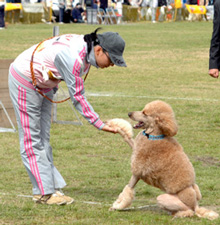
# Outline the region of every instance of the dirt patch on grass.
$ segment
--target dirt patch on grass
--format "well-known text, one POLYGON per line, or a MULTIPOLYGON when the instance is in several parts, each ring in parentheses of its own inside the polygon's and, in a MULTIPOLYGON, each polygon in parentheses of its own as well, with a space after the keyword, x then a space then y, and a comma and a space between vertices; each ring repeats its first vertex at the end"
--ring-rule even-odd
POLYGON ((206 166, 213 166, 220 167, 220 160, 216 158, 207 156, 199 156, 195 159, 198 161, 200 161, 206 166))

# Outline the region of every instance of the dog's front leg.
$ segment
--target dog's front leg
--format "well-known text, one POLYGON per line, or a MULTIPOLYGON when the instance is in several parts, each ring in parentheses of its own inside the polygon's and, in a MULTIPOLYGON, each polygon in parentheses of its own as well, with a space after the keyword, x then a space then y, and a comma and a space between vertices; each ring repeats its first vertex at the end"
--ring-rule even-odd
POLYGON ((140 179, 140 178, 134 175, 133 174, 128 184, 128 186, 132 189, 134 189, 135 185, 137 184, 140 179))
POLYGON ((132 138, 127 137, 127 135, 120 129, 118 129, 118 133, 122 136, 125 141, 126 142, 127 142, 132 149, 133 151, 134 149, 134 139, 132 138))
POLYGON ((128 184, 128 185, 125 186, 123 190, 120 194, 117 200, 115 201, 110 209, 111 210, 121 210, 126 208, 130 206, 134 198, 135 194, 134 188, 137 183, 138 182, 140 178, 137 177, 133 175, 130 180, 128 184))
POLYGON ((127 142, 132 149, 133 151, 134 149, 134 140, 135 139, 131 138, 124 137, 125 142, 127 142))

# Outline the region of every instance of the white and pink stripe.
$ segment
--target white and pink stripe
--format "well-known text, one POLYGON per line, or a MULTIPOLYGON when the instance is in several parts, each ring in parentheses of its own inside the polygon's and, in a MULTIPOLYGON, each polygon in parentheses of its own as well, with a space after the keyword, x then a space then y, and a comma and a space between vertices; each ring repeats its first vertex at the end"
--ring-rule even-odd
POLYGON ((81 93, 81 92, 83 89, 83 80, 80 76, 79 78, 80 70, 81 66, 78 60, 76 60, 74 65, 73 68, 73 72, 72 72, 75 77, 76 85, 76 94, 74 95, 75 99, 79 102, 82 108, 82 110, 85 116, 91 118, 91 123, 93 123, 98 119, 96 115, 91 110, 89 106, 84 98, 84 97, 81 93))
MULTIPOLYGON (((75 77, 76 85, 76 94, 74 95, 75 99, 79 102, 82 108, 83 113, 85 116, 90 118, 92 124, 93 123, 98 119, 98 118, 95 113, 93 113, 89 106, 84 98, 84 97, 81 93, 81 92, 83 89, 83 79, 80 77, 79 77, 81 66, 78 60, 76 60, 74 65, 73 68, 73 72, 72 72, 75 77)), ((82 51, 79 54, 80 57, 82 61, 86 55, 86 51, 85 46, 82 51)), ((101 120, 97 120, 99 121, 94 125, 98 128, 101 127, 103 123, 102 122, 101 120)))
MULTIPOLYGON (((29 89, 35 90, 34 86, 30 82, 23 78, 14 70, 13 65, 10 67, 10 71, 12 75, 18 82, 22 84, 26 87, 31 88, 29 89)), ((40 90, 44 93, 46 93, 52 90, 49 88, 44 88, 46 89, 42 89, 40 90)))
POLYGON ((30 169, 35 178, 37 182, 42 195, 44 195, 44 190, 41 179, 37 163, 35 154, 32 147, 32 142, 29 124, 29 117, 27 112, 26 103, 26 91, 23 87, 19 86, 18 89, 18 102, 20 114, 22 129, 23 127, 24 137, 24 145, 25 151, 27 155, 29 161, 30 169))

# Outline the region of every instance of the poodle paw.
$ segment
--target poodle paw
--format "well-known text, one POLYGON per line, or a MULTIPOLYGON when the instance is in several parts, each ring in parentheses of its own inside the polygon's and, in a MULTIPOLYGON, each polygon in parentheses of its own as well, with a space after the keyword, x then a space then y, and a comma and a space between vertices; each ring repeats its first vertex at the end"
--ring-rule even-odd
POLYGON ((126 208, 130 206, 134 198, 134 190, 129 187, 130 186, 125 186, 124 190, 123 191, 119 196, 117 200, 114 202, 112 206, 109 210, 112 211, 117 210, 121 210, 126 208))
POLYGON ((132 139, 133 135, 133 129, 130 123, 127 121, 123 119, 116 118, 114 119, 109 120, 105 123, 109 126, 114 128, 118 128, 118 132, 122 135, 121 136, 125 138, 125 137, 129 139, 132 139))
POLYGON ((110 211, 122 210, 130 206, 131 205, 131 201, 130 203, 121 201, 119 201, 118 200, 114 202, 112 206, 112 207, 109 208, 109 212, 110 211))
POLYGON ((189 209, 190 210, 183 211, 179 211, 174 214, 174 218, 178 218, 193 217, 194 215, 194 211, 193 211, 189 209))

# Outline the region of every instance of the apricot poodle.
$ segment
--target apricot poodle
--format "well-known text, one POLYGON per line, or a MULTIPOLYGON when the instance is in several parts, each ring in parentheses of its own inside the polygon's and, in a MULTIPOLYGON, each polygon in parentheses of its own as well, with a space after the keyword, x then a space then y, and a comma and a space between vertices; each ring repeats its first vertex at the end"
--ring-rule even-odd
POLYGON ((182 147, 173 136, 177 134, 178 129, 174 113, 170 105, 162 101, 158 100, 146 105, 142 111, 137 111, 131 112, 127 115, 134 121, 138 122, 134 127, 134 128, 143 130, 136 136, 135 141, 132 137, 132 128, 129 126, 127 121, 123 125, 123 120, 118 119, 106 122, 113 127, 118 127, 119 133, 123 136, 125 141, 130 145, 133 150, 131 158, 131 165, 132 177, 110 209, 111 210, 121 210, 130 206, 134 197, 134 188, 140 179, 150 185, 160 189, 165 193, 158 196, 157 198, 157 202, 160 207, 166 210, 176 217, 190 217, 194 215, 212 220, 218 218, 218 214, 214 211, 199 207, 198 202, 201 198, 201 194, 198 186, 195 182, 195 171, 188 157, 184 152, 182 147))

